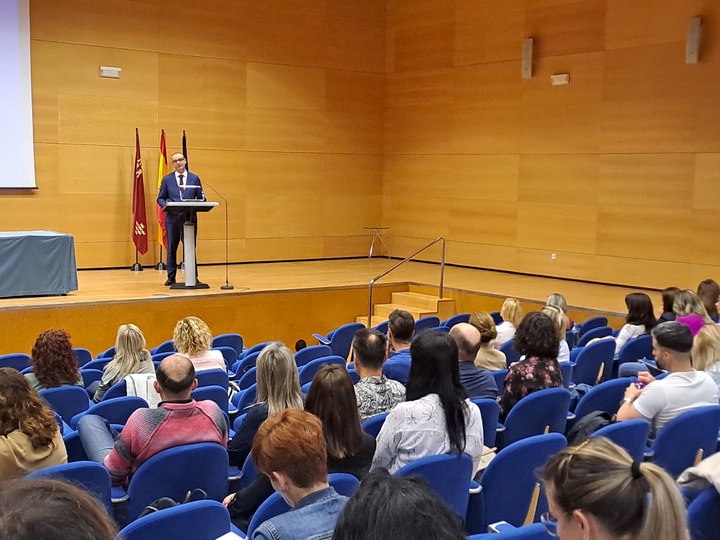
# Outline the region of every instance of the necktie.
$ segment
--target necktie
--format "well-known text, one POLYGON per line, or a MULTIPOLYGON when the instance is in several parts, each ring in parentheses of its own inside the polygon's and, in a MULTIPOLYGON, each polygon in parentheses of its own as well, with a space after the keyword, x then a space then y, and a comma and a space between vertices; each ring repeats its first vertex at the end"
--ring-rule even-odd
POLYGON ((184 195, 185 188, 183 180, 184 175, 180 174, 179 177, 179 187, 181 195, 184 195))

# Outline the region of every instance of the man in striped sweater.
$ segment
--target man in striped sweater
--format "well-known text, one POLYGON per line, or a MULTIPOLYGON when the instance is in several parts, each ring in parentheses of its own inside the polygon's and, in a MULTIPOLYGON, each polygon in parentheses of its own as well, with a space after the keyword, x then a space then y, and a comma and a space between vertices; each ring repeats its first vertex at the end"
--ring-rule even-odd
POLYGON ((95 415, 84 415, 78 425, 79 434, 88 458, 105 465, 109 472, 114 485, 127 485, 131 476, 144 461, 163 450, 182 445, 205 442, 213 442, 227 446, 227 424, 223 413, 213 401, 194 401, 190 395, 197 386, 194 367, 188 358, 175 354, 163 360, 156 372, 155 388, 161 396, 162 400, 157 409, 137 409, 129 418, 121 433, 116 433, 103 418, 95 415))

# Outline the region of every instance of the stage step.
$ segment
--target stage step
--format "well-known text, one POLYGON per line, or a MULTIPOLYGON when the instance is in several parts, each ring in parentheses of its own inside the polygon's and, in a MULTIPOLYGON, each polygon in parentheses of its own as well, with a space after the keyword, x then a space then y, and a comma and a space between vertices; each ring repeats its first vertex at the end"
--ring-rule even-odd
POLYGON ((394 292, 392 295, 392 303, 397 304, 410 305, 425 309, 432 311, 431 315, 435 315, 439 317, 441 321, 445 320, 456 313, 455 308, 455 301, 451 298, 445 298, 441 299, 436 296, 415 292, 394 292))
POLYGON ((404 310, 410 313, 416 320, 426 316, 435 315, 435 310, 409 305, 392 303, 390 304, 376 304, 373 311, 375 315, 383 317, 386 319, 395 309, 404 310))
MULTIPOLYGON (((378 316, 374 314, 371 319, 371 327, 374 327, 383 322, 387 321, 387 317, 378 316)), ((367 316, 358 316, 355 321, 363 324, 367 326, 367 316)))

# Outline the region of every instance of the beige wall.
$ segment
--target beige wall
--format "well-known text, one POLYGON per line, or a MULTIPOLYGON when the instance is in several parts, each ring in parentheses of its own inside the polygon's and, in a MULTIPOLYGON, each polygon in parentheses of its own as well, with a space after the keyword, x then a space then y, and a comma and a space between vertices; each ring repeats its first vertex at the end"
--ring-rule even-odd
POLYGON ((393 255, 404 254, 441 234, 449 240, 448 257, 452 263, 577 279, 654 287, 676 284, 692 287, 708 276, 718 277, 720 266, 718 205, 720 181, 720 3, 710 0, 453 0, 390 0, 388 4, 387 70, 385 121, 384 221, 391 227, 393 255), (685 65, 685 38, 690 16, 704 15, 700 64, 685 65), (528 36, 535 39, 534 77, 521 79, 522 40, 528 36), (550 74, 569 73, 569 86, 551 87, 550 74))
MULTIPOLYGON (((719 275, 717 202, 720 190, 720 4, 713 0, 292 0, 193 2, 189 0, 31 0, 32 75, 38 191, 5 195, 1 229, 51 228, 75 234, 79 267, 129 266, 135 254, 130 239, 134 127, 140 128, 149 216, 153 217, 159 130, 166 129, 170 151, 177 149, 183 128, 188 132, 190 167, 230 200, 230 257, 232 261, 362 256, 370 240, 361 227, 381 222, 389 226, 392 255, 401 255, 442 234, 449 240, 448 256, 451 263, 587 280, 659 287, 672 283, 692 286, 705 277, 719 275), (705 17, 700 65, 683 63, 688 17, 700 14, 705 17), (520 79, 521 39, 532 36, 536 42, 533 79, 520 79), (99 65, 121 66, 121 80, 99 79, 99 65), (552 73, 570 73, 570 86, 551 87, 552 73)), ((224 214, 221 207, 201 219, 199 262, 223 261, 224 214)), ((158 248, 155 242, 143 263, 155 263, 158 248)))

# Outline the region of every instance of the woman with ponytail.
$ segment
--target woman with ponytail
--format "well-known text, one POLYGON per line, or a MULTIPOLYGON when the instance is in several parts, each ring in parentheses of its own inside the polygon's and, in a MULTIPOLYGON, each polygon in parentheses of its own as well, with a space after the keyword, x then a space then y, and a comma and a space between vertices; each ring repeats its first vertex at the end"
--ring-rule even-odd
POLYGON ((567 540, 690 540, 685 520, 685 508, 678 490, 670 476, 661 468, 653 464, 633 461, 623 449, 603 437, 593 437, 576 446, 564 449, 549 460, 543 472, 550 512, 541 517, 551 535, 567 540))

